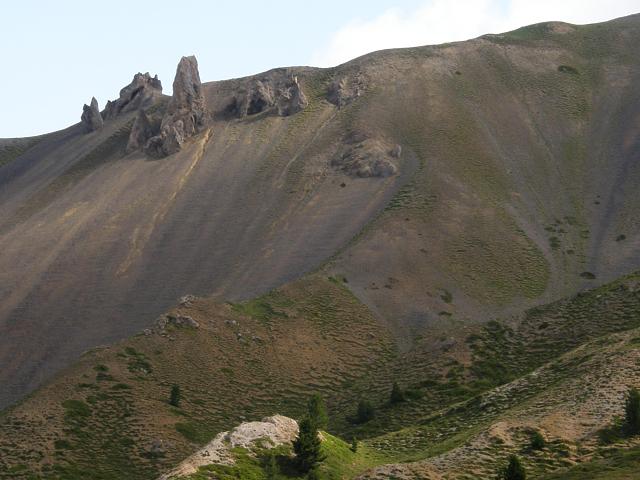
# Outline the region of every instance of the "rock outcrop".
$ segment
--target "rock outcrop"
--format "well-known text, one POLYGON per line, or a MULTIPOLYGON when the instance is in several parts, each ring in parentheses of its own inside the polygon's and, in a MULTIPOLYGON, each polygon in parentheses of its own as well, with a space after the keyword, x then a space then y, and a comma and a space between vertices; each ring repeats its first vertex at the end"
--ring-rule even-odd
POLYGON ((98 103, 95 97, 93 97, 89 105, 84 104, 83 108, 83 112, 81 116, 81 121, 87 133, 92 132, 99 129, 103 127, 103 119, 99 110, 98 103))
POLYGON ((390 148, 381 141, 359 134, 352 134, 345 140, 345 144, 338 152, 331 161, 331 165, 335 168, 351 176, 364 178, 371 177, 388 177, 397 173, 397 167, 391 158, 400 158, 402 150, 399 144, 392 148, 390 148))
POLYGON ((141 109, 139 111, 130 133, 126 149, 127 154, 137 150, 141 150, 145 146, 149 139, 157 133, 157 123, 155 129, 145 111, 141 109))
POLYGON ((153 78, 148 73, 137 73, 130 84, 121 89, 119 97, 116 101, 108 101, 103 113, 105 119, 111 119, 123 113, 135 111, 141 109, 147 108, 152 105, 155 99, 161 97, 162 93, 162 85, 156 74, 153 78))
POLYGON ((300 112, 309 104, 296 76, 282 71, 275 71, 264 74, 261 78, 253 80, 248 87, 241 89, 233 98, 226 110, 239 117, 243 117, 265 112, 272 112, 282 116, 288 116, 300 112))
POLYGON ((354 75, 356 76, 343 77, 335 80, 329 85, 327 95, 327 100, 340 108, 341 108, 351 103, 364 94, 365 88, 365 79, 360 75, 354 75))
POLYGON ((206 114, 206 108, 201 81, 199 76, 197 60, 193 55, 189 57, 182 57, 177 68, 175 79, 173 85, 173 95, 161 124, 159 134, 149 139, 145 147, 145 152, 152 156, 161 157, 170 155, 180 150, 185 140, 199 132, 204 125, 206 114))
POLYGON ((249 449, 257 447, 262 448, 272 448, 285 444, 291 444, 298 434, 298 425, 295 420, 280 415, 263 418, 261 422, 249 422, 243 423, 230 431, 220 433, 208 444, 192 455, 171 471, 161 476, 159 480, 175 479, 195 473, 201 467, 213 464, 232 465, 234 461, 232 453, 232 449, 239 447, 249 449))

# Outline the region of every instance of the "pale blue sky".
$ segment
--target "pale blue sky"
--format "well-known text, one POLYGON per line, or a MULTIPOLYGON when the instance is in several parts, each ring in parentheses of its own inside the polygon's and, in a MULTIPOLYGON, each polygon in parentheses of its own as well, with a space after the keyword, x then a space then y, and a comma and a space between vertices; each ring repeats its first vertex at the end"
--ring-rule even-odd
POLYGON ((279 66, 312 64, 328 66, 376 49, 467 39, 488 32, 497 32, 544 20, 563 20, 578 23, 599 21, 640 11, 640 0, 442 0, 288 1, 214 1, 194 0, 116 1, 66 0, 50 1, 22 0, 1 5, 0 45, 4 67, 0 80, 1 103, 0 116, 0 137, 26 136, 57 130, 77 122, 84 103, 95 95, 102 109, 108 99, 116 98, 120 89, 139 71, 159 75, 166 93, 170 93, 175 67, 182 55, 196 54, 202 80, 207 81, 247 75, 279 66))

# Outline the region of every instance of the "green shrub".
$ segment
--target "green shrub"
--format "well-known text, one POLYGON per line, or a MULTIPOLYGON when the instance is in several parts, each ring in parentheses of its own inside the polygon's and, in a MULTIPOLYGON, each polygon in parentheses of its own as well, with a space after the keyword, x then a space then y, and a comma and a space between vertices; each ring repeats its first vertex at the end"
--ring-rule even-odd
POLYGON ((565 65, 561 65, 559 66, 558 67, 558 71, 562 73, 566 73, 574 75, 579 75, 579 73, 577 69, 571 66, 565 65))

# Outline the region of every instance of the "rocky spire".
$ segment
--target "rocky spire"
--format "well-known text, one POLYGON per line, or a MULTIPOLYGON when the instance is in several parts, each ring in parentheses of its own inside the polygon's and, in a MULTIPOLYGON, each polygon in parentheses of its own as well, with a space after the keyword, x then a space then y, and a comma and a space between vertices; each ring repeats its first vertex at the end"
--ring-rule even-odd
POLYGON ((108 102, 104 111, 104 119, 112 119, 122 113, 130 112, 149 107, 155 99, 162 95, 162 85, 156 74, 153 78, 148 73, 137 73, 130 84, 121 89, 118 100, 108 102))
POLYGON ((179 151, 186 139, 196 134, 204 125, 206 113, 205 99, 202 90, 202 86, 199 75, 197 60, 193 55, 181 59, 177 68, 175 79, 173 83, 173 95, 170 101, 165 115, 162 120, 160 134, 155 136, 148 141, 145 150, 148 154, 155 156, 167 156, 179 151))
POLYGON ((83 108, 83 112, 81 116, 81 121, 87 133, 92 132, 99 129, 103 127, 103 119, 99 110, 98 102, 94 96, 89 105, 84 104, 83 108))
POLYGON ((163 121, 163 126, 182 120, 185 136, 188 137, 194 135, 202 127, 205 113, 205 102, 203 94, 201 81, 199 76, 198 65, 195 55, 187 57, 182 57, 177 68, 175 79, 173 83, 173 96, 168 106, 167 115, 163 121))

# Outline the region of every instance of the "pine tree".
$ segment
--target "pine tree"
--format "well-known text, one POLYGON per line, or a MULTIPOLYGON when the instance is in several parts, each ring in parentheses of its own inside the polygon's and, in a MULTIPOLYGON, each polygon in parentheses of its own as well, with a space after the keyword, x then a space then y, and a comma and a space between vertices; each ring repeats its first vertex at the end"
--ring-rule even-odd
POLYGON ((267 480, 274 480, 277 478, 278 468, 276 457, 272 452, 269 452, 264 460, 264 470, 265 476, 267 480))
POLYGON ((399 386, 397 382, 394 382, 392 388, 390 396, 390 403, 392 404, 396 404, 404 401, 405 399, 404 393, 400 387, 399 386))
POLYGON ((306 480, 320 480, 321 478, 319 473, 317 469, 315 468, 314 468, 307 473, 306 480))
POLYGON ((328 422, 328 417, 326 409, 324 402, 322 398, 319 394, 315 394, 309 399, 308 406, 308 417, 315 425, 316 429, 326 429, 328 422))
POLYGON ((178 407, 180 403, 181 395, 180 387, 177 385, 173 385, 171 389, 169 404, 173 406, 178 407))
POLYGON ((630 435, 635 435, 640 434, 640 393, 638 389, 631 387, 627 394, 625 406, 625 428, 630 435))
POLYGON ((518 457, 515 455, 511 455, 509 458, 509 462, 507 466, 501 472, 498 477, 501 480, 526 480, 526 472, 518 457))
POLYGON ((315 468, 324 460, 324 456, 321 451, 321 442, 318 435, 318 431, 313 421, 305 417, 299 424, 299 432, 298 436, 293 443, 293 449, 296 455, 296 463, 301 473, 307 473, 311 471, 315 468))
POLYGON ((375 411, 371 403, 367 400, 361 400, 358 405, 357 409, 356 418, 356 423, 365 423, 371 420, 375 417, 375 411))
POLYGON ((541 450, 545 448, 546 442, 544 438, 540 432, 539 431, 535 431, 531 436, 530 441, 530 446, 532 450, 541 450))
POLYGON ((353 453, 357 453, 358 447, 358 441, 356 437, 354 436, 351 443, 350 449, 353 453))

